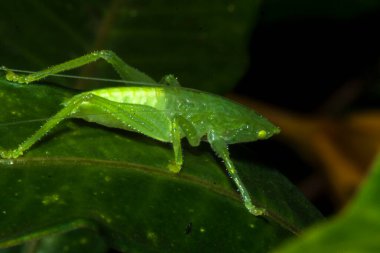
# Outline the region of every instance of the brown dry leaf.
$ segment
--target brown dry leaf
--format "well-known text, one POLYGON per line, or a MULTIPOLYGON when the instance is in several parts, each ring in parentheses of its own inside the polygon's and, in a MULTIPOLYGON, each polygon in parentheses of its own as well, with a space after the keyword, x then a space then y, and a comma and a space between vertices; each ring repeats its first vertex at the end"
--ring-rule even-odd
POLYGON ((314 116, 307 116, 301 115, 280 109, 276 107, 254 101, 231 93, 230 98, 255 109, 280 127, 282 131, 278 138, 284 141, 290 146, 296 149, 301 156, 315 166, 324 176, 329 186, 334 201, 339 208, 345 205, 355 191, 366 174, 368 169, 376 154, 380 149, 380 111, 364 111, 352 113, 343 118, 330 118, 314 116))

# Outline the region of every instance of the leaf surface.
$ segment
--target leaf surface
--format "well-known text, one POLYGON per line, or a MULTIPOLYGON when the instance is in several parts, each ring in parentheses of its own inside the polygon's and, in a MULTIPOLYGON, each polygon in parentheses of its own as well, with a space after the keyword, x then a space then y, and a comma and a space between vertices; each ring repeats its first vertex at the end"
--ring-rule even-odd
MULTIPOLYGON (((238 171, 258 206, 267 208, 269 217, 254 217, 246 210, 220 162, 213 154, 207 142, 197 148, 185 147, 183 168, 180 174, 170 173, 167 168, 172 157, 172 146, 134 133, 105 127, 75 119, 65 121, 21 157, 12 160, 0 159, 0 197, 2 201, 0 205, 0 247, 6 247, 55 233, 60 233, 83 227, 96 231, 105 239, 110 247, 123 251, 166 252, 223 251, 234 252, 265 252, 293 234, 298 233, 312 223, 320 219, 320 215, 286 179, 273 170, 242 161, 236 161, 238 171)), ((39 128, 47 118, 59 110, 62 102, 70 98, 75 93, 61 88, 45 85, 20 85, 0 80, 0 98, 4 105, 0 109, 0 146, 7 148, 15 147, 39 128)))
POLYGON ((275 252, 287 253, 310 252, 330 252, 367 253, 380 252, 380 245, 378 239, 380 236, 380 203, 378 199, 380 192, 380 156, 378 156, 373 166, 370 174, 366 183, 348 208, 343 213, 327 222, 318 225, 310 229, 301 237, 297 240, 293 240, 286 244, 275 252))

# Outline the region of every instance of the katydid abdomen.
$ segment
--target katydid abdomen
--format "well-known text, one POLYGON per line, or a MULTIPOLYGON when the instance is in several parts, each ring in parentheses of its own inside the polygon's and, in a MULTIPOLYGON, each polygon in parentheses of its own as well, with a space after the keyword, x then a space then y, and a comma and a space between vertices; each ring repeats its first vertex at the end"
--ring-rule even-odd
MULTIPOLYGON (((142 119, 142 121, 148 121, 152 124, 159 126, 156 134, 149 131, 145 134, 160 141, 171 142, 171 135, 163 133, 170 133, 172 119, 175 117, 180 117, 186 120, 195 130, 197 139, 202 139, 208 132, 212 130, 218 133, 228 144, 254 141, 258 139, 266 139, 279 132, 279 129, 267 120, 249 109, 236 103, 219 96, 190 89, 179 87, 120 87, 101 89, 87 92, 116 103, 120 107, 131 107, 142 119)), ((135 131, 137 131, 120 125, 120 120, 111 120, 117 118, 117 115, 111 115, 107 120, 101 119, 105 113, 98 117, 95 113, 86 113, 83 111, 87 106, 83 106, 82 112, 77 114, 78 116, 89 121, 97 122, 112 127, 135 131)), ((187 137, 185 132, 181 131, 181 137, 187 137)), ((144 133, 140 128, 137 132, 144 133)))

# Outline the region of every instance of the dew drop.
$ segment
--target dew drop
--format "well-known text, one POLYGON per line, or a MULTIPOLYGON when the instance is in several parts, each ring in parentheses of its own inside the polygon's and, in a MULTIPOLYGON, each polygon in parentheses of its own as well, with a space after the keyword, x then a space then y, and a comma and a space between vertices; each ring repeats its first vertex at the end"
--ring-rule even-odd
POLYGON ((43 196, 42 204, 47 205, 58 202, 60 200, 60 196, 57 194, 51 194, 53 195, 48 195, 44 197, 43 196))
POLYGON ((7 160, 6 163, 8 165, 13 165, 14 163, 14 161, 12 160, 7 160))

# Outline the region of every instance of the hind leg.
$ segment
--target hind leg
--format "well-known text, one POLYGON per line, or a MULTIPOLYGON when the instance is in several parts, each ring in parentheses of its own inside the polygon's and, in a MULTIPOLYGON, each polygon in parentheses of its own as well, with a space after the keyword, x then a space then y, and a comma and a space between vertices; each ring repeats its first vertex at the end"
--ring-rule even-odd
POLYGON ((112 65, 115 70, 120 76, 123 80, 130 81, 153 83, 154 84, 156 83, 152 78, 127 64, 113 52, 108 50, 101 50, 82 56, 48 68, 28 75, 19 75, 3 67, 1 69, 7 72, 6 76, 7 80, 19 83, 28 83, 42 79, 48 76, 69 70, 77 68, 96 61, 99 59, 103 59, 107 62, 112 65))

